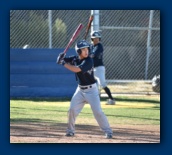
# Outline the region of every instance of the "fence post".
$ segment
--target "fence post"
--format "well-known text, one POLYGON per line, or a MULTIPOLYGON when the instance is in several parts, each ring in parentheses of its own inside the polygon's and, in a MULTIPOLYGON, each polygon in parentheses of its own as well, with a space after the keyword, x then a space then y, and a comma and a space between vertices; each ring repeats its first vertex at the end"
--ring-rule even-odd
POLYGON ((145 80, 147 80, 148 76, 148 72, 149 60, 151 49, 151 34, 152 28, 153 16, 153 12, 155 11, 151 10, 150 11, 149 26, 148 32, 147 43, 147 48, 146 59, 145 74, 145 80))
POLYGON ((95 31, 99 31, 99 10, 91 10, 91 13, 94 17, 93 21, 91 25, 91 32, 95 31))
POLYGON ((49 48, 52 49, 52 10, 48 10, 48 16, 49 30, 49 48))

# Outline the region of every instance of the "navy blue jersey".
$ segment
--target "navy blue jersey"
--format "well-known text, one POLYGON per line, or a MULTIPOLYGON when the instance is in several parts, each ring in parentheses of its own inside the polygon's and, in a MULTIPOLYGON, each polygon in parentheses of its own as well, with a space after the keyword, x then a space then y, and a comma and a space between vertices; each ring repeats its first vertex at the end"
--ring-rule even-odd
POLYGON ((93 68, 93 60, 89 57, 85 58, 81 60, 80 60, 78 56, 72 56, 64 58, 65 62, 77 66, 81 69, 81 72, 76 73, 77 78, 78 82, 78 84, 83 86, 90 85, 96 83, 96 81, 94 77, 93 68))
POLYGON ((93 46, 94 51, 93 49, 94 53, 94 55, 93 59, 94 63, 94 67, 103 66, 104 66, 103 61, 103 51, 104 51, 103 47, 101 43, 99 43, 93 46))

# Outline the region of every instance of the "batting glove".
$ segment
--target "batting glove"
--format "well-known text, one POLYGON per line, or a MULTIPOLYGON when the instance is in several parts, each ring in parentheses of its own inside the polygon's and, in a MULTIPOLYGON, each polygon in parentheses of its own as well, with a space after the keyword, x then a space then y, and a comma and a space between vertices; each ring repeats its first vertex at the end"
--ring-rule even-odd
POLYGON ((56 63, 59 64, 64 65, 66 62, 65 63, 64 58, 61 58, 60 54, 57 58, 57 59, 56 63))
POLYGON ((64 58, 66 54, 66 53, 63 52, 59 54, 59 56, 61 59, 65 59, 64 58))

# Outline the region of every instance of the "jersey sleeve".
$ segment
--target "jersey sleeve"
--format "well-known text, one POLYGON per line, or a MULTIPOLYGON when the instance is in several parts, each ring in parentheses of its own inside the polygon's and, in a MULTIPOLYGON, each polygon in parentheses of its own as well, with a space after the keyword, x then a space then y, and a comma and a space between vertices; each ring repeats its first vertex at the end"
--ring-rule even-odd
POLYGON ((76 56, 68 56, 70 57, 65 57, 64 60, 66 63, 70 63, 74 61, 76 58, 76 56))
POLYGON ((93 67, 93 62, 91 58, 88 58, 86 59, 79 65, 78 66, 84 74, 86 72, 89 70, 93 67))

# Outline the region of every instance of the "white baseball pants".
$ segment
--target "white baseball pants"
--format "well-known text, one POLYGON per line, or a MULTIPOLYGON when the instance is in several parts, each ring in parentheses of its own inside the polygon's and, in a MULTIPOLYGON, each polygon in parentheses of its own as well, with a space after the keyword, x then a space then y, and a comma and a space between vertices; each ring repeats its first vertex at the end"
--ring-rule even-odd
POLYGON ((94 76, 96 79, 99 87, 100 86, 101 88, 105 88, 107 86, 105 76, 105 67, 103 66, 97 66, 99 67, 95 67, 94 70, 94 76))
POLYGON ((100 103, 100 99, 97 86, 98 85, 94 84, 93 83, 92 88, 84 89, 82 89, 78 86, 75 93, 74 94, 71 100, 70 107, 68 111, 68 122, 67 133, 71 132, 74 133, 75 133, 75 121, 77 116, 81 111, 85 104, 85 101, 89 103, 93 112, 94 116, 100 127, 104 132, 104 133, 108 133, 112 134, 112 131, 109 125, 107 118, 103 112, 100 103))

